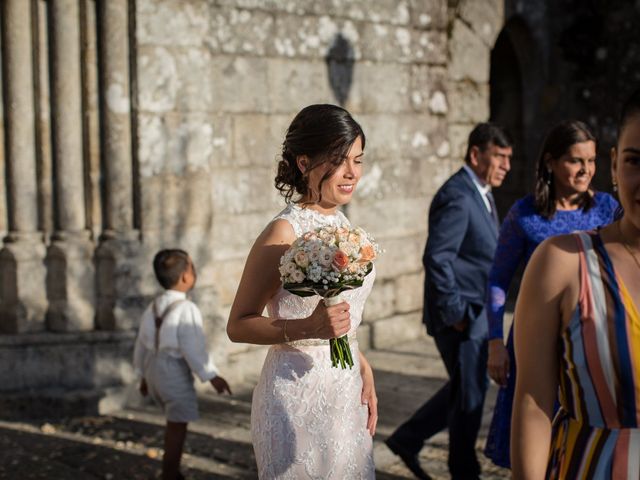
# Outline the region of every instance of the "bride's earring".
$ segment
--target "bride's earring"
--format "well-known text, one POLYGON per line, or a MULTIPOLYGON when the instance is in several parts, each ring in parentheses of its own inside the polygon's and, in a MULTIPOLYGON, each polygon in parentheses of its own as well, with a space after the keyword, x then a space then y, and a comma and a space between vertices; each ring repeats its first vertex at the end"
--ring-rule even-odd
POLYGON ((618 189, 617 183, 614 179, 612 187, 614 193, 617 193, 618 189))

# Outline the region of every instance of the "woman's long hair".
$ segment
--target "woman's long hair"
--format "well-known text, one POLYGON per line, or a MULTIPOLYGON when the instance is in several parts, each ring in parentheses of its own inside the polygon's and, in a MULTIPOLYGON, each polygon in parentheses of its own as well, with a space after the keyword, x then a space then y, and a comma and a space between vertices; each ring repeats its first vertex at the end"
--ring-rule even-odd
POLYGON ((311 192, 308 182, 308 175, 312 170, 325 163, 332 164, 316 187, 320 198, 315 200, 320 201, 322 184, 332 175, 345 159, 351 147, 357 138, 361 138, 363 150, 365 146, 365 136, 361 127, 345 109, 334 105, 324 104, 317 104, 305 107, 294 118, 287 131, 282 147, 282 158, 278 164, 277 174, 275 178, 275 186, 285 198, 286 203, 290 203, 294 194, 298 194, 302 198, 311 192), (307 156, 308 164, 304 173, 298 168, 297 161, 298 156, 307 156))
MULTIPOLYGON (((574 144, 591 141, 597 144, 597 140, 588 125, 583 122, 575 120, 569 120, 561 123, 553 127, 548 133, 545 139, 538 159, 535 186, 534 190, 535 206, 537 213, 548 220, 556 214, 556 188, 553 173, 548 170, 547 159, 555 160, 567 153, 574 144)), ((580 196, 578 203, 579 207, 586 211, 593 207, 594 201, 589 189, 580 196)))

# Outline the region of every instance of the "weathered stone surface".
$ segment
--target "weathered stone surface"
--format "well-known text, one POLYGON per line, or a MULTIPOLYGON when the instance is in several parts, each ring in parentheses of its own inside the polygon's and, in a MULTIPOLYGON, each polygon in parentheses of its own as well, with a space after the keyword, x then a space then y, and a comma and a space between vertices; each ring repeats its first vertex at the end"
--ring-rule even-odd
MULTIPOLYGON (((275 172, 273 168, 263 168, 252 167, 241 169, 220 169, 212 177, 212 183, 213 201, 217 212, 235 215, 246 213, 262 212, 269 210, 276 213, 283 203, 277 195, 273 184, 273 180, 275 172)), ((241 223, 242 218, 238 217, 238 223, 241 223)))
POLYGON ((141 111, 158 112, 166 112, 175 108, 179 83, 177 72, 177 66, 174 57, 166 47, 153 47, 146 48, 140 47, 138 61, 138 76, 141 83, 144 87, 140 92, 140 107, 141 111))
POLYGON ((374 24, 368 23, 362 25, 362 39, 360 47, 362 51, 362 59, 377 62, 445 64, 447 52, 446 33, 438 31, 426 31, 413 29, 409 27, 385 24, 374 24))
POLYGON ((180 175, 187 171, 200 170, 208 171, 215 158, 230 156, 229 133, 224 131, 225 127, 225 119, 218 117, 214 117, 204 114, 195 113, 186 115, 176 114, 161 116, 142 114, 139 117, 139 170, 141 178, 148 178, 162 173, 180 175), (216 135, 217 127, 221 123, 220 135, 216 135), (225 151, 219 153, 216 148, 225 151))
POLYGON ((275 177, 275 169, 279 160, 286 131, 293 117, 289 114, 283 115, 248 114, 233 116, 233 158, 229 157, 225 163, 230 166, 254 166, 267 167, 273 170, 275 177))
POLYGON ((214 82, 213 89, 211 83, 216 79, 214 75, 218 72, 209 51, 205 49, 189 47, 179 49, 160 47, 141 47, 138 66, 138 72, 141 82, 147 86, 140 94, 140 107, 142 111, 153 112, 164 112, 174 110, 188 111, 192 112, 213 110, 214 102, 218 101, 214 82))
POLYGON ((215 108, 216 112, 269 112, 270 99, 273 97, 272 88, 269 83, 272 60, 264 58, 255 58, 240 56, 217 56, 212 59, 212 80, 209 86, 214 92, 215 108))
POLYGON ((45 261, 47 268, 47 294, 49 302, 49 308, 47 312, 47 326, 50 331, 89 331, 95 329, 95 269, 93 261, 94 248, 87 231, 86 235, 78 235, 59 240, 54 240, 48 249, 45 261))
POLYGON ((231 305, 235 296, 237 289, 245 263, 246 258, 227 258, 217 261, 217 267, 214 272, 214 285, 216 286, 221 306, 231 305))
POLYGON ((363 352, 370 350, 371 342, 372 326, 369 324, 361 324, 358 328, 356 334, 357 334, 358 346, 359 350, 363 352))
POLYGON ((393 281, 376 278, 371 294, 367 300, 364 308, 363 319, 366 322, 373 322, 383 318, 391 317, 395 310, 395 286, 393 281))
POLYGON ((423 309, 423 296, 424 274, 421 266, 418 272, 399 276, 395 281, 395 287, 396 311, 406 313, 423 309))
MULTIPOLYGON (((450 159, 458 147, 448 139, 477 120, 480 102, 487 97, 486 78, 476 72, 483 61, 488 73, 488 50, 476 25, 465 17, 471 10, 460 12, 450 36, 466 56, 447 65, 448 48, 447 3, 410 0, 302 0, 138 0, 129 27, 136 26, 135 60, 130 63, 125 42, 101 42, 100 56, 112 52, 119 77, 101 78, 101 103, 121 117, 133 118, 137 124, 113 123, 113 139, 120 147, 117 161, 109 163, 135 191, 127 193, 124 182, 111 182, 106 185, 123 204, 123 231, 101 237, 96 258, 98 329, 136 329, 140 313, 159 290, 150 262, 158 248, 183 247, 192 255, 200 276, 194 295, 205 317, 207 341, 220 365, 229 364, 228 379, 256 376, 267 348, 232 344, 226 339, 225 324, 253 240, 285 205, 272 184, 287 125, 301 108, 312 103, 344 103, 361 123, 367 135, 365 173, 352 204, 347 209, 352 221, 372 232, 386 251, 376 263, 378 278, 364 313, 366 322, 359 334, 361 347, 382 346, 422 333, 419 315, 422 292, 421 259, 426 236, 426 219, 430 198, 452 171, 450 159), (449 90, 449 74, 458 82, 469 82, 476 90, 449 90), (129 98, 127 79, 135 79, 135 98, 129 98), (117 143, 123 134, 133 133, 132 143, 117 143), (484 57, 477 55, 473 41, 481 44, 484 57), (138 69, 130 77, 129 64, 138 69)), ((101 210, 105 218, 122 211, 107 201, 101 210)), ((99 170, 93 169, 92 185, 103 185, 99 170)), ((82 105, 95 115, 97 106, 89 99, 82 105)), ((101 235, 102 219, 93 220, 94 230, 101 235)), ((99 5, 87 0, 83 7, 91 9, 99 5)), ((109 370, 108 361, 96 368, 109 370)), ((114 371, 122 367, 114 360, 114 371)))
POLYGON ((368 157, 376 161, 381 160, 394 161, 399 158, 410 158, 423 159, 428 158, 444 148, 447 141, 447 125, 442 117, 423 114, 400 114, 396 115, 386 114, 362 114, 357 116, 363 127, 367 140, 365 150, 368 157))
POLYGON ((449 101, 447 97, 447 74, 444 68, 420 65, 418 66, 412 66, 411 72, 410 95, 412 107, 419 112, 428 112, 434 115, 446 115, 449 110, 449 101))
POLYGON ((198 170, 194 170, 181 176, 166 174, 158 174, 145 180, 141 186, 142 207, 145 212, 144 232, 158 236, 166 242, 173 242, 189 233, 189 227, 205 233, 210 228, 212 220, 212 184, 209 176, 198 170))
POLYGON ((375 23, 366 23, 362 25, 362 59, 380 62, 409 62, 412 57, 412 31, 410 28, 403 26, 375 23))
POLYGON ((409 2, 402 0, 331 0, 324 2, 319 2, 311 0, 219 0, 218 4, 241 8, 280 12, 294 13, 298 15, 326 15, 335 18, 347 18, 352 20, 374 22, 379 23, 406 24, 410 21, 409 2))
POLYGON ((236 382, 242 381, 248 379, 254 379, 258 377, 265 359, 267 352, 267 347, 261 347, 259 348, 253 348, 247 351, 237 355, 233 355, 228 358, 225 367, 225 377, 235 379, 236 382))
POLYGON ((411 313, 407 314, 399 314, 387 319, 379 320, 372 324, 372 346, 376 349, 384 349, 416 338, 424 332, 424 327, 422 323, 422 318, 420 313, 411 313))
MULTIPOLYGON (((276 113, 285 113, 294 114, 307 105, 318 103, 335 103, 334 96, 330 89, 326 71, 326 66, 324 62, 308 60, 289 60, 277 58, 267 60, 268 80, 268 91, 265 91, 265 102, 269 101, 269 111, 276 113)), ((255 85, 255 80, 251 79, 247 84, 247 88, 255 85)))
POLYGON ((494 44, 501 29, 504 23, 504 2, 497 0, 484 0, 480 1, 474 0, 464 0, 460 2, 458 10, 458 16, 467 23, 489 48, 493 48, 494 44))
POLYGON ((453 123, 477 123, 487 121, 489 117, 489 86, 486 84, 479 84, 471 82, 450 82, 448 90, 448 97, 450 108, 449 121, 453 123))
MULTIPOLYGON (((378 201, 370 199, 364 204, 354 202, 350 207, 350 215, 351 221, 376 235, 380 232, 386 232, 399 237, 409 236, 422 233, 425 228, 424 222, 425 198, 395 198, 391 197, 378 201)), ((404 186, 400 185, 395 189, 407 191, 404 186)))
POLYGON ((212 51, 234 54, 264 55, 270 52, 270 44, 276 32, 274 16, 270 13, 257 10, 248 10, 247 9, 224 8, 213 8, 211 12, 211 36, 205 40, 212 51))
POLYGON ((453 28, 449 42, 449 55, 450 59, 449 70, 450 77, 455 81, 468 80, 478 83, 487 83, 489 79, 490 53, 490 48, 481 41, 477 34, 470 29, 463 21, 456 19, 453 24, 453 28))
POLYGON ((355 215, 362 210, 367 210, 371 204, 379 206, 374 209, 384 209, 384 203, 389 202, 388 210, 392 211, 399 206, 393 202, 400 200, 396 192, 402 191, 407 193, 406 199, 411 203, 417 200, 426 204, 430 196, 449 175, 449 163, 432 153, 422 158, 390 160, 381 160, 367 166, 365 173, 360 182, 350 211, 355 215))
POLYGON ((274 35, 268 41, 269 53, 275 56, 288 57, 326 59, 338 37, 345 40, 350 48, 343 53, 347 58, 355 60, 361 58, 359 25, 349 20, 341 19, 324 15, 318 16, 278 15, 275 21, 274 35))
POLYGON ((259 212, 257 213, 246 213, 240 216, 239 215, 221 214, 216 217, 213 231, 212 244, 216 246, 212 250, 213 258, 218 261, 234 258, 245 259, 249 251, 255 240, 275 214, 259 212))
POLYGON ((412 53, 411 60, 417 63, 423 63, 439 65, 445 65, 447 62, 447 37, 445 32, 439 31, 431 31, 425 32, 414 30, 412 33, 412 53))
POLYGON ((355 112, 383 112, 388 113, 405 112, 410 109, 409 97, 410 75, 410 69, 407 65, 389 64, 376 64, 369 62, 362 62, 355 67, 354 76, 354 87, 348 101, 348 107, 355 112))
POLYGON ((0 297, 2 301, 0 305, 0 333, 18 333, 40 331, 45 329, 44 319, 47 307, 46 288, 46 270, 44 265, 45 251, 45 246, 37 236, 29 238, 23 238, 17 242, 7 242, 0 251, 0 297))
POLYGON ((410 9, 411 23, 415 28, 426 29, 442 30, 446 29, 447 23, 447 2, 438 1, 410 0, 410 9))
POLYGON ((210 26, 209 22, 210 8, 208 1, 196 0, 182 0, 178 9, 174 0, 142 0, 136 2, 137 14, 137 40, 140 45, 189 46, 202 46, 210 36, 210 26))
POLYGON ((0 337, 0 362, 4 366, 0 384, 0 391, 4 393, 50 388, 62 389, 99 388, 131 382, 134 377, 130 359, 135 332, 88 332, 86 333, 46 333, 23 336, 0 337))
POLYGON ((394 278, 400 275, 415 271, 421 265, 421 261, 425 245, 426 234, 416 235, 400 238, 385 237, 379 234, 376 238, 381 247, 385 249, 385 253, 378 258, 377 263, 377 280, 384 279, 394 278))
POLYGON ((468 138, 470 133, 474 126, 473 124, 451 124, 448 128, 449 136, 451 147, 451 152, 450 157, 452 161, 458 163, 463 161, 467 148, 468 138))

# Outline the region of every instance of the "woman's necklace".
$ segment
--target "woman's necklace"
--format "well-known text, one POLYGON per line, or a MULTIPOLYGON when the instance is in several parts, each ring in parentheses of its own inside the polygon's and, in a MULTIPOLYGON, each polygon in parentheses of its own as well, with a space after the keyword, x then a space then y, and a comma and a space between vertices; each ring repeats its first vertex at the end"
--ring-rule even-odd
POLYGON ((620 220, 617 223, 618 227, 618 229, 624 248, 626 249, 633 259, 638 268, 640 269, 640 262, 631 247, 626 241, 622 232, 620 220))

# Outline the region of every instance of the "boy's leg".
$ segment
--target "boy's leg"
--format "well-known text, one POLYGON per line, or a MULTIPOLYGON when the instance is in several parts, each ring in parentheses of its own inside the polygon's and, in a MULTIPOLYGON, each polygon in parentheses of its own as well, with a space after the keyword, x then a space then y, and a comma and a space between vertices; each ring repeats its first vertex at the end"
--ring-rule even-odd
POLYGON ((183 448, 187 430, 188 423, 167 421, 164 444, 164 452, 162 470, 162 480, 176 480, 180 478, 180 465, 183 448))

